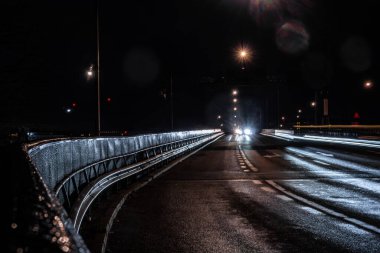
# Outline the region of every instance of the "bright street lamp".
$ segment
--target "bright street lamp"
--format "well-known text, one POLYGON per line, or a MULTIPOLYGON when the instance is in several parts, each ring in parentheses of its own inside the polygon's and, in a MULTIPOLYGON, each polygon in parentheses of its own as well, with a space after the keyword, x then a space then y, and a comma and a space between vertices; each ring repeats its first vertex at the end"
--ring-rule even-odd
POLYGON ((316 106, 316 102, 314 101, 312 101, 310 105, 312 106, 310 107, 315 107, 316 106))
POLYGON ((237 90, 233 90, 232 93, 232 95, 237 95, 238 91, 237 90))
POLYGON ((364 86, 365 89, 369 89, 373 87, 373 83, 370 81, 366 81, 363 86, 364 86))
POLYGON ((236 103, 237 101, 236 97, 235 99, 234 97, 233 102, 236 103))
POLYGON ((249 61, 251 57, 251 52, 249 48, 245 46, 240 46, 236 51, 236 57, 238 61, 242 64, 242 67, 241 67, 244 71, 245 67, 245 63, 249 61))
POLYGON ((217 119, 221 119, 221 115, 219 115, 218 114, 217 119))
POLYGON ((300 109, 299 108, 298 113, 302 113, 302 110, 300 109))
POLYGON ((237 111, 237 107, 234 107, 233 110, 236 111, 237 111))

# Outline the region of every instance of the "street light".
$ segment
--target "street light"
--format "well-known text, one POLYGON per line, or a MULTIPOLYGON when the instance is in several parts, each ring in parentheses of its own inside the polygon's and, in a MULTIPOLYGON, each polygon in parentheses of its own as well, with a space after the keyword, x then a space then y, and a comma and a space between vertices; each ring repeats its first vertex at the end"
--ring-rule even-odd
POLYGON ((246 69, 245 68, 245 63, 249 61, 251 56, 251 52, 248 47, 244 46, 242 46, 237 50, 237 54, 236 57, 238 60, 242 65, 242 70, 246 69))
POLYGON ((314 124, 317 125, 317 105, 316 101, 312 101, 310 104, 311 106, 314 110, 314 124))
POLYGON ((302 113, 302 110, 300 109, 299 108, 298 113, 302 113))
POLYGON ((234 103, 237 103, 237 99, 235 97, 233 100, 234 103))
POLYGON ((370 81, 366 81, 363 86, 364 86, 365 89, 369 89, 373 87, 373 83, 370 81))
POLYGON ((232 92, 232 96, 233 94, 234 96, 238 94, 238 91, 237 90, 233 90, 232 92))
POLYGON ((221 115, 219 115, 218 114, 217 119, 221 119, 221 115))
POLYGON ((234 107, 233 110, 236 111, 237 111, 237 107, 234 107))

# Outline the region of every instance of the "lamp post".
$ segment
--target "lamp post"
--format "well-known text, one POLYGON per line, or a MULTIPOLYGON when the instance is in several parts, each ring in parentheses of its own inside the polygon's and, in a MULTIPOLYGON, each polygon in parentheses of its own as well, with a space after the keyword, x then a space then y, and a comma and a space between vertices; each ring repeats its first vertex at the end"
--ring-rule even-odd
POLYGON ((100 20, 99 15, 99 0, 97 0, 96 13, 96 39, 97 49, 96 47, 97 53, 96 73, 95 72, 95 68, 93 64, 92 64, 86 72, 87 78, 88 80, 94 78, 96 74, 97 82, 97 135, 100 136, 101 132, 101 100, 100 91, 101 93, 100 86, 100 31, 99 24, 100 20))
POLYGON ((316 101, 312 101, 310 104, 310 105, 314 110, 314 123, 316 126, 317 122, 317 105, 316 101))
POLYGON ((97 116, 97 128, 98 136, 102 135, 101 134, 101 107, 100 88, 100 37, 99 18, 99 0, 97 0, 97 101, 98 105, 97 116))
POLYGON ((170 106, 171 110, 170 108, 171 122, 171 129, 173 132, 174 128, 174 121, 173 104, 173 76, 171 71, 170 80, 170 106))

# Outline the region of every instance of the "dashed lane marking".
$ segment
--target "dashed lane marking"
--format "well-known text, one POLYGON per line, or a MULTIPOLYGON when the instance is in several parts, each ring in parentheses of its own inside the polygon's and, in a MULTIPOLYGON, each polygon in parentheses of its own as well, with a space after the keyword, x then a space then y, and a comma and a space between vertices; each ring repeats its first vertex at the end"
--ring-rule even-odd
POLYGON ((246 157, 246 156, 242 150, 240 145, 238 146, 241 154, 244 160, 244 161, 249 168, 250 169, 255 172, 259 171, 258 170, 246 157))
POLYGON ((291 192, 285 189, 281 186, 271 180, 265 180, 266 182, 267 183, 279 191, 288 196, 319 211, 339 219, 341 219, 356 226, 367 230, 377 234, 380 234, 380 229, 376 226, 372 225, 351 217, 346 216, 346 215, 333 210, 321 205, 306 199, 291 192))
POLYGON ((241 166, 242 169, 246 169, 248 167, 246 166, 241 166))
POLYGON ((276 192, 271 188, 266 186, 262 186, 264 187, 260 187, 261 189, 267 192, 274 193, 276 192))
POLYGON ((308 212, 309 213, 317 215, 323 215, 325 214, 321 212, 316 209, 306 206, 299 206, 299 208, 303 210, 308 212))
POLYGON ((292 201, 294 200, 284 195, 276 195, 277 197, 285 201, 292 201))
POLYGON ((315 153, 317 153, 325 156, 331 157, 334 157, 334 155, 332 154, 320 152, 319 151, 315 153))
POLYGON ((315 162, 323 165, 330 166, 330 164, 317 160, 312 160, 315 162))
POLYGON ((253 183, 257 185, 262 185, 263 183, 259 180, 252 180, 253 183))
POLYGON ((250 170, 245 169, 244 172, 250 172, 250 170))

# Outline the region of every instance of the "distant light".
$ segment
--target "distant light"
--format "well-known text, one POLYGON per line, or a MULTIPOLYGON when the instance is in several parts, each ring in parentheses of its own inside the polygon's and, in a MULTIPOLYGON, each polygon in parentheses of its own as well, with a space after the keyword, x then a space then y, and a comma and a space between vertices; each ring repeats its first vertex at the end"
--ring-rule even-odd
POLYGON ((221 124, 220 123, 220 127, 223 127, 225 125, 221 124))
POLYGON ((66 111, 66 113, 71 113, 72 111, 72 109, 71 108, 67 108, 66 111))
POLYGON ((107 99, 108 104, 109 103, 111 102, 111 98, 109 96, 107 99))
POLYGON ((238 91, 237 90, 233 90, 232 94, 235 95, 239 94, 238 93, 238 91))
POLYGON ((218 114, 217 119, 221 119, 221 115, 219 115, 218 114))
POLYGON ((233 102, 236 103, 237 101, 236 97, 235 99, 234 97, 233 102))
POLYGON ((72 107, 75 107, 73 108, 77 107, 77 103, 75 102, 73 102, 72 105, 72 107))
POLYGON ((237 118, 236 114, 235 116, 234 114, 234 118, 237 118))
POLYGON ((93 71, 94 65, 92 65, 94 64, 90 65, 91 66, 87 69, 86 74, 88 80, 93 78, 94 74, 94 69, 93 71))
POLYGON ((282 116, 281 119, 284 120, 285 120, 285 116, 282 116))
POLYGON ((236 111, 237 109, 237 107, 234 107, 233 110, 236 111))
POLYGON ((301 118, 299 117, 301 116, 297 115, 297 119, 301 118))
POLYGON ((311 107, 315 107, 316 106, 316 102, 314 101, 311 102, 311 107))
POLYGON ((237 60, 242 63, 248 62, 250 61, 252 56, 252 52, 248 46, 245 46, 243 45, 235 49, 236 55, 237 60))
POLYGON ((252 130, 248 128, 245 128, 244 130, 244 134, 247 135, 251 135, 252 134, 252 130))
POLYGON ((240 128, 236 128, 235 130, 235 134, 238 134, 239 135, 243 134, 242 130, 240 128))
POLYGON ((302 110, 300 109, 299 108, 298 113, 302 113, 302 110))
POLYGON ((373 84, 371 81, 366 81, 364 84, 364 88, 368 89, 372 88, 373 84))
POLYGON ((284 127, 282 126, 284 125, 280 124, 280 128, 284 127))

